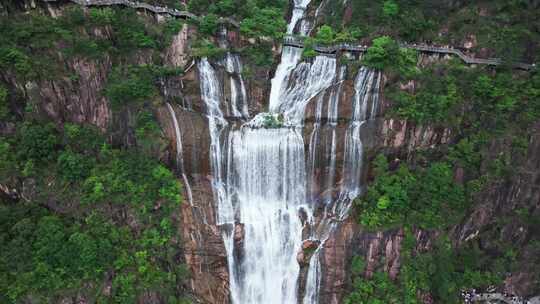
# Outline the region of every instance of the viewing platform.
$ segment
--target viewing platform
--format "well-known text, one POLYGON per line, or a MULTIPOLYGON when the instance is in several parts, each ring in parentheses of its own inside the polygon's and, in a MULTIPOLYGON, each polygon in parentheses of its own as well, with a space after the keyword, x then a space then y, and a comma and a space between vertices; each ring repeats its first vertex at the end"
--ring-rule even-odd
MULTIPOLYGON (((147 3, 135 1, 125 0, 69 0, 69 1, 79 5, 88 7, 95 6, 112 6, 119 5, 128 7, 136 9, 141 9, 149 11, 156 14, 160 14, 167 15, 178 18, 198 20, 199 17, 196 15, 187 11, 183 11, 176 9, 166 7, 156 6, 147 3)), ((221 17, 218 21, 222 23, 228 23, 236 27, 240 26, 238 22, 230 18, 221 17)), ((58 2, 61 0, 41 0, 44 2, 58 2)))
MULTIPOLYGON (((497 58, 491 58, 485 59, 472 57, 464 54, 461 50, 449 47, 439 47, 422 44, 414 44, 400 43, 400 47, 417 50, 417 51, 425 53, 435 53, 453 55, 457 56, 467 64, 477 64, 497 66, 503 64, 502 60, 497 58)), ((341 43, 330 46, 323 46, 317 45, 312 48, 318 53, 333 54, 339 51, 358 52, 366 52, 370 46, 364 45, 357 45, 349 43, 341 43)), ((302 48, 304 47, 304 39, 299 37, 291 36, 286 36, 283 41, 283 45, 302 48)), ((530 70, 534 68, 536 64, 516 63, 515 62, 514 67, 525 70, 530 70)))

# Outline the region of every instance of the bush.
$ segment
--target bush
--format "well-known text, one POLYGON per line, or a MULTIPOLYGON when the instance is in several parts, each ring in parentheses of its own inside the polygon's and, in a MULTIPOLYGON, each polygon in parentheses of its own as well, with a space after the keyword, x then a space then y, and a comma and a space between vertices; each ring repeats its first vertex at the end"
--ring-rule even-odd
POLYGON ((209 14, 205 16, 199 18, 199 30, 202 34, 210 36, 215 34, 217 32, 219 24, 218 21, 218 17, 214 14, 209 14))
POLYGON ((208 40, 199 40, 194 43, 194 44, 192 48, 192 55, 196 58, 218 58, 222 57, 226 54, 227 50, 218 47, 208 40))
POLYGON ((64 179, 69 182, 81 182, 85 180, 90 174, 93 164, 92 159, 88 158, 83 155, 79 154, 69 151, 63 151, 59 156, 57 162, 57 166, 60 176, 64 179))
POLYGON ((391 0, 385 0, 383 4, 383 16, 388 19, 393 18, 397 16, 399 12, 399 7, 397 3, 395 1, 391 0))
POLYGON ((242 54, 247 57, 250 62, 254 65, 264 67, 269 67, 273 64, 274 60, 271 45, 261 43, 256 45, 246 47, 242 50, 242 54))
POLYGON ((51 124, 41 125, 34 123, 25 122, 18 131, 18 136, 17 155, 20 160, 26 161, 31 160, 37 163, 45 163, 49 161, 53 161, 56 157, 56 149, 59 143, 59 139, 56 131, 54 125, 51 124))
POLYGON ((357 204, 360 208, 360 220, 361 224, 371 229, 391 227, 401 225, 419 226, 426 229, 437 228, 442 228, 458 220, 464 210, 466 199, 463 187, 454 183, 453 178, 453 173, 450 166, 444 163, 433 163, 428 168, 414 172, 403 165, 393 172, 388 172, 388 164, 384 156, 378 156, 375 162, 375 171, 377 175, 374 182, 368 189, 366 194, 357 204))
POLYGON ((132 153, 123 153, 119 151, 112 151, 112 153, 93 169, 90 177, 84 182, 85 202, 91 204, 110 203, 120 205, 126 205, 136 206, 138 211, 144 214, 150 211, 156 202, 162 199, 166 203, 163 207, 163 212, 168 213, 181 201, 180 194, 180 186, 170 171, 143 155, 132 153))
POLYGON ((140 104, 153 98, 158 95, 158 91, 155 85, 156 81, 152 68, 153 67, 142 65, 144 66, 138 66, 118 67, 114 69, 109 79, 105 90, 105 94, 109 99, 114 107, 119 107, 131 103, 140 104))
POLYGON ((2 86, 0 84, 0 119, 5 120, 8 118, 9 110, 8 98, 8 93, 6 89, 2 86))
POLYGON ((398 74, 404 77, 410 77, 415 74, 416 68, 416 52, 410 49, 400 48, 398 44, 394 40, 387 36, 383 36, 373 40, 373 44, 367 51, 363 58, 362 62, 367 66, 381 70, 390 71, 398 74))
POLYGON ((256 11, 253 15, 242 20, 240 29, 241 33, 247 36, 256 38, 267 37, 275 39, 282 39, 285 33, 287 26, 282 14, 281 10, 273 8, 265 8, 256 11))
POLYGON ((331 27, 327 25, 322 25, 318 30, 315 36, 315 38, 316 44, 329 45, 333 44, 334 42, 335 33, 331 27))
POLYGON ((429 72, 422 76, 419 82, 423 86, 414 94, 399 90, 394 94, 390 94, 396 105, 395 112, 398 116, 417 123, 422 124, 441 125, 448 126, 460 122, 455 119, 455 115, 459 110, 458 106, 460 106, 462 101, 456 82, 452 77, 433 77, 432 73, 429 72))

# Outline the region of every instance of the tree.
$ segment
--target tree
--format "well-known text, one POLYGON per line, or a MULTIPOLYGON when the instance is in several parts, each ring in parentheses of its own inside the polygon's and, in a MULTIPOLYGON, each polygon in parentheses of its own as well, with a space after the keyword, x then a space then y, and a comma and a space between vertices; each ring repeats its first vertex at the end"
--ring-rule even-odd
POLYGON ((199 30, 202 34, 209 35, 213 35, 217 32, 219 23, 218 22, 218 16, 214 14, 210 13, 205 16, 201 17, 199 21, 199 30))
POLYGON ((324 25, 319 28, 315 37, 317 45, 318 44, 323 44, 329 45, 333 43, 334 43, 334 38, 335 34, 333 30, 330 26, 326 25, 324 25))
POLYGON ((286 29, 286 23, 280 10, 275 8, 265 8, 256 11, 253 16, 247 18, 242 21, 240 29, 243 34, 248 36, 257 38, 268 37, 275 39, 280 39, 284 36, 286 29))
POLYGON ((363 63, 367 66, 378 69, 395 72, 404 77, 409 77, 416 72, 416 52, 405 48, 401 48, 396 41, 387 36, 381 36, 381 37, 374 39, 371 47, 369 47, 363 59, 363 63))
POLYGON ((0 119, 4 120, 7 118, 9 111, 8 102, 8 98, 7 100, 8 93, 6 89, 2 86, 0 84, 0 119))
POLYGON ((124 68, 118 67, 114 69, 105 89, 105 94, 110 100, 115 108, 129 103, 141 103, 157 95, 158 93, 155 84, 154 74, 150 66, 146 66, 129 66, 124 68))
POLYGON ((386 18, 392 18, 397 16, 399 12, 399 7, 397 3, 395 1, 391 0, 385 0, 383 4, 383 16, 386 18))

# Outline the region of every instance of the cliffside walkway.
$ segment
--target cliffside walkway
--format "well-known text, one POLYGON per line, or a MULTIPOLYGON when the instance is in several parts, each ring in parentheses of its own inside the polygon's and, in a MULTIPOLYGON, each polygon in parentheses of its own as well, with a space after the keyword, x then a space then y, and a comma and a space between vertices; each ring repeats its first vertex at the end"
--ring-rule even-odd
MULTIPOLYGON (((198 20, 199 16, 189 12, 171 8, 156 6, 142 2, 126 0, 68 0, 82 6, 111 6, 120 5, 137 9, 143 9, 158 14, 170 15, 177 18, 198 20)), ((457 49, 449 47, 438 47, 418 44, 406 44, 402 43, 401 47, 412 49, 426 53, 434 53, 454 55, 458 57, 468 64, 479 64, 496 66, 503 64, 502 60, 495 58, 484 59, 472 57, 465 54, 461 51, 457 49)), ((343 43, 330 46, 315 46, 314 50, 320 53, 333 54, 339 51, 362 52, 367 52, 368 46, 362 45, 356 45, 348 43, 343 43)), ((284 45, 302 48, 304 44, 303 38, 292 36, 286 36, 283 41, 284 45)), ((231 18, 220 17, 219 22, 227 23, 239 28, 239 22, 231 18)), ((519 69, 530 70, 534 68, 536 64, 515 63, 514 67, 519 69)), ((41 1, 49 3, 54 2, 59 2, 62 0, 43 0, 41 1)))
POLYGON ((464 303, 495 303, 516 304, 540 304, 540 296, 533 297, 527 300, 519 297, 505 295, 500 293, 485 293, 481 294, 476 294, 470 299, 464 303))
MULTIPOLYGON (((482 59, 484 58, 477 58, 466 55, 461 51, 457 49, 448 47, 438 47, 426 45, 414 44, 407 44, 403 43, 399 46, 406 48, 415 50, 426 53, 434 53, 454 55, 458 57, 468 64, 480 64, 497 66, 503 63, 500 59, 496 58, 482 59)), ((339 51, 360 52, 366 52, 369 46, 361 45, 356 45, 348 43, 342 43, 330 46, 314 46, 314 50, 320 53, 332 54, 339 51)), ((293 36, 286 36, 283 41, 284 45, 296 47, 304 47, 304 42, 302 38, 293 36)), ((535 67, 535 64, 515 63, 514 67, 525 70, 529 70, 535 67)))
MULTIPOLYGON (((136 9, 143 9, 151 12, 156 14, 160 14, 169 15, 177 18, 198 20, 200 18, 194 14, 187 11, 183 11, 171 8, 165 7, 155 6, 147 3, 135 1, 125 0, 71 0, 69 1, 82 6, 112 6, 119 5, 129 7, 136 9)), ((239 23, 231 18, 225 18, 221 17, 218 22, 224 23, 228 23, 236 27, 239 27, 239 23)), ((41 0, 47 2, 58 2, 61 0, 41 0)))

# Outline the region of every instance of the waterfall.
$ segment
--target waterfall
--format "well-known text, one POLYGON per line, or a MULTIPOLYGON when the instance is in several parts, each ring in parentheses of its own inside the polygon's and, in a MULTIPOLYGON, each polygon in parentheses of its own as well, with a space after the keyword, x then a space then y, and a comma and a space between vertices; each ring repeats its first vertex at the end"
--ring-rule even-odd
POLYGON ((248 107, 248 100, 245 85, 243 79, 241 75, 242 71, 242 65, 239 56, 235 54, 228 52, 225 58, 224 63, 225 69, 229 75, 230 87, 231 92, 230 107, 230 116, 237 117, 245 118, 249 118, 248 107))
MULTIPOLYGON (((271 81, 271 89, 269 107, 270 112, 278 113, 283 99, 281 95, 288 82, 290 73, 299 62, 302 54, 302 49, 289 46, 284 46, 283 49, 280 63, 276 69, 274 77, 271 81)), ((311 0, 294 0, 294 5, 291 19, 287 28, 287 34, 293 34, 296 25, 301 18, 303 18, 306 9, 311 0)), ((299 34, 305 36, 310 28, 302 26, 299 34)))
POLYGON ((254 304, 266 303, 270 304, 297 303, 297 281, 299 273, 299 267, 296 256, 301 247, 302 237, 302 225, 298 211, 306 204, 305 187, 304 141, 300 133, 293 128, 267 129, 252 129, 246 126, 240 130, 232 132, 232 171, 228 182, 234 185, 234 191, 229 194, 238 210, 238 221, 244 225, 244 239, 243 258, 238 265, 238 272, 243 274, 238 283, 239 290, 237 303, 254 304))
MULTIPOLYGON (((362 165, 362 145, 360 133, 364 121, 377 114, 378 91, 380 84, 380 73, 361 67, 354 82, 355 95, 352 99, 352 113, 345 134, 343 161, 341 172, 338 160, 338 111, 346 74, 345 67, 337 67, 336 57, 317 56, 310 62, 300 62, 302 49, 284 46, 281 61, 276 70, 272 83, 269 104, 269 113, 260 113, 241 126, 227 123, 223 110, 235 117, 249 118, 247 93, 241 76, 242 68, 239 56, 228 53, 224 59, 215 63, 225 68, 230 84, 230 96, 225 96, 216 71, 207 59, 203 58, 197 64, 199 72, 201 96, 206 108, 211 139, 210 154, 212 169, 212 185, 216 207, 216 220, 223 238, 228 262, 230 297, 232 304, 295 304, 301 302, 305 304, 318 304, 322 270, 320 256, 324 243, 341 220, 347 217, 352 199, 361 192, 360 181, 362 165), (319 243, 309 262, 305 294, 302 300, 298 298, 298 281, 300 270, 297 256, 306 237, 319 243), (336 188, 336 198, 333 191, 326 191, 323 212, 314 221, 315 200, 314 191, 316 165, 319 158, 323 159, 325 172, 320 186, 327 190, 336 188), (305 110, 310 102, 315 102, 315 124, 309 139, 309 152, 304 151, 303 127, 305 110), (285 126, 265 129, 264 122, 267 117, 285 117, 285 126), (324 152, 316 151, 323 139, 326 143, 324 152), (323 124, 323 115, 327 118, 323 124)), ((292 34, 305 13, 309 0, 296 0, 287 33, 292 34)), ((304 35, 309 29, 307 23, 300 27, 299 34, 304 35)))
MULTIPOLYGON (((303 300, 303 304, 319 304, 319 295, 321 268, 319 257, 324 244, 332 232, 337 226, 337 221, 343 221, 348 215, 352 202, 361 192, 361 176, 363 159, 363 145, 361 139, 360 131, 366 120, 375 117, 378 105, 381 73, 362 67, 359 71, 355 80, 355 94, 353 100, 353 112, 345 136, 345 142, 344 157, 342 169, 342 182, 339 196, 330 204, 325 205, 325 209, 320 222, 312 238, 321 241, 310 259, 306 284, 306 291, 303 300), (371 113, 367 110, 371 104, 371 113)), ((330 176, 333 177, 335 166, 335 133, 332 133, 332 148, 329 166, 330 176)), ((333 92, 329 100, 328 118, 331 128, 335 118, 334 101, 335 95, 333 92)), ((316 146, 310 146, 310 155, 316 153, 316 146)), ((316 119, 319 123, 320 116, 316 119)), ((316 129, 320 127, 316 125, 316 129)))
POLYGON ((336 59, 331 57, 323 56, 317 56, 312 63, 303 62, 291 71, 287 88, 281 92, 278 111, 284 114, 289 123, 293 125, 298 125, 302 123, 306 106, 310 100, 331 86, 334 81, 336 74, 336 59))
MULTIPOLYGON (((302 19, 305 13, 307 6, 311 1, 312 0, 294 0, 294 5, 292 14, 291 19, 288 25, 287 30, 287 34, 292 34, 299 20, 302 19)), ((300 34, 302 35, 306 35, 308 31, 304 31, 304 29, 301 29, 300 34)))
MULTIPOLYGON (((378 106, 380 81, 382 77, 380 71, 375 71, 362 67, 359 71, 355 81, 355 91, 352 117, 346 132, 343 172, 343 181, 340 195, 344 201, 350 201, 360 194, 361 190, 360 185, 360 180, 362 169, 363 146, 361 141, 360 134, 361 129, 367 119, 374 118, 378 106), (371 105, 371 112, 368 112, 369 105, 371 105)), ((342 217, 347 213, 350 205, 338 212, 342 217)))
POLYGON ((218 223, 221 227, 228 258, 230 281, 231 299, 233 303, 251 304, 264 303, 297 303, 297 284, 299 269, 296 256, 301 247, 302 237, 302 225, 298 212, 305 204, 305 182, 304 143, 301 133, 293 128, 265 129, 253 129, 247 125, 237 130, 228 130, 220 109, 221 92, 215 71, 207 60, 203 59, 199 64, 202 97, 207 107, 211 136, 211 155, 213 174, 213 185, 218 213, 218 223), (239 224, 244 226, 243 248, 234 248, 234 227, 239 224), (243 259, 238 260, 234 253, 237 249, 242 251, 243 259), (227 145, 221 145, 221 137, 226 137, 227 145))
POLYGON ((176 163, 178 168, 181 173, 188 197, 188 201, 192 207, 193 205, 193 200, 191 188, 187 177, 185 173, 183 158, 183 152, 181 134, 179 126, 175 112, 172 106, 167 102, 167 107, 172 119, 175 131, 176 143, 176 163))

